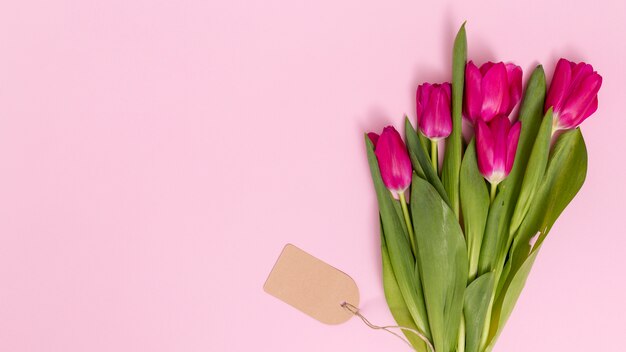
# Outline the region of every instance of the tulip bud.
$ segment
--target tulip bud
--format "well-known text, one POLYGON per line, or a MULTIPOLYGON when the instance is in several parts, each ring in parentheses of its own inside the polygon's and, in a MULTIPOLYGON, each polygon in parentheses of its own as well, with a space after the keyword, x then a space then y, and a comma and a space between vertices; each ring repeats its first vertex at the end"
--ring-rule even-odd
POLYGON ((474 125, 478 119, 488 123, 496 116, 501 115, 508 116, 520 100, 522 89, 522 71, 520 67, 510 63, 505 64, 501 62, 497 63, 488 62, 484 64, 479 69, 471 60, 466 64, 465 79, 465 90, 464 117, 474 125))
POLYGON ((579 125, 588 117, 597 110, 598 104, 598 99, 597 95, 602 83, 602 77, 594 70, 592 66, 583 62, 577 64, 562 58, 558 61, 550 87, 547 95, 545 107, 546 110, 553 106, 553 132, 563 129, 571 129, 575 128, 579 125))
POLYGON ((452 130, 452 120, 450 108, 451 86, 447 83, 437 84, 424 83, 418 87, 416 95, 417 119, 419 128, 423 135, 433 141, 437 141, 441 139, 449 136, 452 130))
POLYGON ((479 171, 492 185, 496 185, 506 178, 509 174, 513 166, 520 133, 521 125, 519 121, 512 125, 507 116, 499 115, 491 120, 488 124, 479 119, 477 123, 476 134, 476 151, 479 171))
POLYGON ((383 182, 388 189, 395 195, 403 192, 410 186, 412 175, 412 167, 406 147, 399 134, 393 126, 386 126, 380 136, 374 133, 368 133, 368 136, 373 143, 375 148, 375 154, 377 158, 383 182))

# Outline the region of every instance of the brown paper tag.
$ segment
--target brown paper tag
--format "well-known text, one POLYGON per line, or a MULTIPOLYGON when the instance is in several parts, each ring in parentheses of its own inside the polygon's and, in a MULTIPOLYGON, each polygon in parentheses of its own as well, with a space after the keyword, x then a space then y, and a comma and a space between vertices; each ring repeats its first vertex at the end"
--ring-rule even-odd
POLYGON ((346 274, 307 253, 291 244, 287 244, 283 250, 264 285, 265 291, 310 316, 326 324, 340 324, 350 319, 354 315, 340 306, 343 302, 347 302, 358 308, 359 301, 359 291, 353 279, 346 274))

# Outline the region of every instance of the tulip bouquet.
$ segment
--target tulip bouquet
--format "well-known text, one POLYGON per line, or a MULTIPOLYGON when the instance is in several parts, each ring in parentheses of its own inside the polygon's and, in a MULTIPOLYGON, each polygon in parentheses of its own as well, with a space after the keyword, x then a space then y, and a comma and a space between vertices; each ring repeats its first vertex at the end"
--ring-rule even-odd
POLYGON ((390 309, 398 325, 419 331, 423 336, 408 332, 404 333, 416 351, 475 352, 491 351, 519 296, 542 244, 557 218, 582 186, 586 176, 587 152, 579 125, 598 108, 597 94, 603 80, 589 64, 559 60, 548 90, 543 68, 538 65, 531 74, 522 97, 522 69, 513 64, 487 62, 479 67, 466 59, 466 32, 463 24, 456 37, 453 50, 452 84, 420 84, 416 93, 417 130, 405 116, 405 143, 394 127, 385 127, 380 135, 369 133, 365 139, 369 163, 379 205, 384 291, 390 309), (437 151, 444 146, 445 150, 441 164, 437 151), (519 113, 511 115, 520 101, 519 113), (467 131, 463 132, 463 119, 467 131))

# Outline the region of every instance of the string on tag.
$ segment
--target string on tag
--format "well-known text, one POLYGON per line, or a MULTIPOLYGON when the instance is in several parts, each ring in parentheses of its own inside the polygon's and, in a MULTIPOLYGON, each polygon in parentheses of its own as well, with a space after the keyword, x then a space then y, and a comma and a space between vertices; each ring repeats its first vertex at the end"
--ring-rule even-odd
POLYGON ((342 302, 341 307, 345 309, 354 315, 358 317, 370 328, 376 330, 383 330, 395 336, 400 339, 408 345, 415 350, 409 341, 397 333, 390 329, 397 329, 412 332, 425 342, 431 352, 436 352, 432 344, 429 339, 420 332, 414 329, 402 326, 380 326, 372 324, 366 317, 361 314, 359 309, 353 305, 347 302, 342 302))

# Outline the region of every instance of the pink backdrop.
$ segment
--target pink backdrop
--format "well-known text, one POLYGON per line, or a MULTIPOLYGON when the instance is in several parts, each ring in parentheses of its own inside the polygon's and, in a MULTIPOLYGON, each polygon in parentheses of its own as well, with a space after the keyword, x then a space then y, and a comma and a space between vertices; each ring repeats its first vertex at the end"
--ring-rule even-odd
POLYGON ((399 125, 404 112, 414 117, 414 90, 419 82, 449 80, 451 41, 461 21, 468 19, 469 58, 476 60, 514 60, 528 72, 539 61, 550 75, 558 57, 589 61, 605 78, 598 112, 583 125, 590 156, 587 184, 559 221, 544 248, 496 351, 613 351, 623 346, 626 247, 624 232, 625 70, 626 5, 621 1, 461 1, 457 2, 267 1, 3 1, 0 14, 0 351, 406 351, 404 344, 383 333, 370 331, 355 319, 341 326, 324 326, 262 292, 262 285, 284 243, 293 243, 350 274, 360 286, 363 312, 377 323, 392 323, 382 292, 375 201, 364 153, 363 133, 391 123, 399 125))

